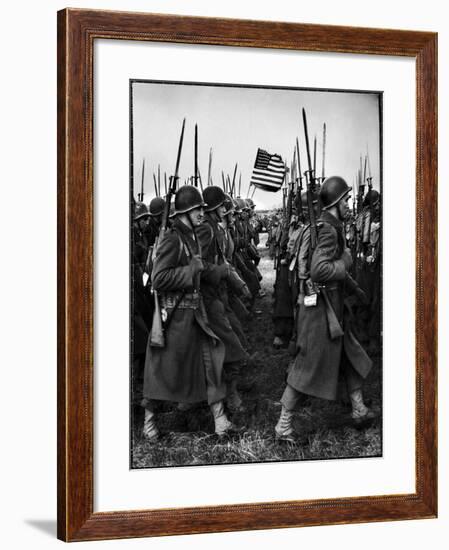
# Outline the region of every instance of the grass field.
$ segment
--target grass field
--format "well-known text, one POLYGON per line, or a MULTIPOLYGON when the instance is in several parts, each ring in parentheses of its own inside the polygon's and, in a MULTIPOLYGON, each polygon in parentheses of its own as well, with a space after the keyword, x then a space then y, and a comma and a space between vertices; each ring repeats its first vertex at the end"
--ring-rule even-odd
MULTIPOLYGON (((381 456, 382 452, 381 425, 381 414, 367 429, 356 429, 352 426, 349 405, 339 401, 333 402, 307 397, 298 405, 293 424, 300 436, 296 445, 275 442, 274 427, 281 409, 279 400, 285 386, 286 369, 291 359, 286 350, 276 350, 272 348, 273 330, 271 318, 274 275, 273 265, 263 244, 266 238, 264 234, 259 250, 262 257, 259 268, 263 276, 262 285, 267 295, 257 300, 246 330, 252 359, 251 364, 244 372, 240 384, 245 410, 231 418, 241 430, 237 435, 220 441, 213 433, 213 421, 209 409, 205 403, 187 412, 178 411, 176 404, 162 404, 157 414, 157 422, 162 435, 160 441, 151 444, 144 440, 141 433, 142 418, 137 419, 131 430, 131 468, 140 468, 213 464, 326 459, 381 456)), ((365 398, 376 412, 381 413, 382 378, 381 374, 380 357, 373 357, 374 366, 367 380, 364 390, 365 398)))

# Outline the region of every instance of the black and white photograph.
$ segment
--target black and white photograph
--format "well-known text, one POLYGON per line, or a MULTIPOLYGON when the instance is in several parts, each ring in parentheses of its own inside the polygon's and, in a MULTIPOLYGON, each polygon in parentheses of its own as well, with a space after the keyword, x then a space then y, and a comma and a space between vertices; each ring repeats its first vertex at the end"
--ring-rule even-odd
POLYGON ((382 92, 354 91, 131 80, 130 87, 130 201, 131 344, 130 348, 131 404, 131 468, 138 468, 373 457, 382 456, 382 335, 381 324, 382 222, 381 214, 382 162, 382 92))

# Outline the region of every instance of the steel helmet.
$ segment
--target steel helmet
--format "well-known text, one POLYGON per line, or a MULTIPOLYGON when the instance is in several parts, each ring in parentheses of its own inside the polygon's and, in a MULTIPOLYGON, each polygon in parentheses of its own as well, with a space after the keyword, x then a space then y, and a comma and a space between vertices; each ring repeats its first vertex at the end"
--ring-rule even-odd
POLYGON ((235 211, 237 212, 241 212, 246 206, 243 198, 237 197, 235 200, 235 211))
POLYGON ((207 204, 206 212, 209 212, 214 210, 223 204, 226 198, 226 196, 222 188, 215 186, 209 186, 205 188, 203 193, 204 199, 207 204))
POLYGON ((145 204, 141 202, 135 202, 134 205, 134 221, 136 221, 150 216, 149 215, 147 208, 145 204))
POLYGON ((331 176, 325 180, 321 188, 320 193, 320 197, 323 209, 328 209, 335 205, 352 190, 348 185, 344 179, 338 176, 331 176))
POLYGON ((226 209, 226 211, 224 215, 228 215, 232 213, 234 213, 235 209, 234 208, 234 204, 233 200, 230 195, 226 194, 225 195, 225 199, 223 203, 223 205, 226 209))
MULTIPOLYGON (((307 209, 308 207, 307 191, 303 191, 299 197, 299 193, 295 199, 295 205, 298 211, 301 207, 303 209, 307 209)), ((313 205, 317 204, 318 200, 318 196, 316 193, 312 193, 312 201, 313 205)))
POLYGON ((250 203, 249 205, 248 200, 250 199, 246 198, 245 199, 241 199, 243 200, 243 204, 242 209, 245 211, 249 211, 251 208, 250 203))
POLYGON ((192 210, 196 208, 204 207, 208 205, 203 201, 202 195, 196 187, 187 185, 183 186, 176 192, 174 204, 175 209, 174 211, 174 215, 182 214, 192 210))
POLYGON ((365 207, 370 205, 370 204, 374 206, 380 199, 380 195, 378 191, 373 189, 372 189, 368 191, 363 200, 363 206, 365 207))
POLYGON ((149 212, 150 216, 157 216, 163 213, 165 208, 165 201, 163 198, 159 197, 154 197, 151 201, 149 205, 149 212))
POLYGON ((250 198, 247 198, 246 201, 249 207, 253 209, 254 209, 256 205, 255 205, 254 201, 250 198))

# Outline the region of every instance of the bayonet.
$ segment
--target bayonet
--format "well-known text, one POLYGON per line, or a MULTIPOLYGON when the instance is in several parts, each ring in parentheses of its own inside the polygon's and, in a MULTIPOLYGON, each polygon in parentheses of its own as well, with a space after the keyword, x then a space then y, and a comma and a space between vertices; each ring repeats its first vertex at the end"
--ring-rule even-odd
POLYGON ((155 192, 156 196, 159 196, 158 191, 157 183, 155 174, 153 172, 153 179, 155 192))
POLYGON ((312 252, 315 248, 317 243, 317 233, 315 213, 313 203, 313 169, 311 161, 307 122, 306 114, 303 107, 302 112, 304 129, 306 149, 307 155, 308 165, 309 169, 305 172, 306 176, 307 194, 307 200, 309 215, 310 224, 311 244, 312 252))
POLYGON ((144 157, 142 165, 141 182, 141 191, 138 195, 138 200, 141 202, 143 202, 144 196, 144 182, 145 164, 145 159, 144 157))
POLYGON ((211 184, 211 175, 212 157, 212 148, 210 148, 209 156, 208 171, 207 185, 210 186, 211 184))
POLYGON ((194 186, 198 188, 198 129, 197 124, 195 124, 194 145, 194 186))
POLYGON ((232 185, 230 189, 231 195, 234 193, 235 183, 237 168, 237 164, 236 162, 233 176, 232 185))
POLYGON ((324 123, 323 126, 323 135, 322 154, 322 174, 321 178, 322 182, 324 182, 325 176, 325 160, 326 140, 326 123, 324 123))

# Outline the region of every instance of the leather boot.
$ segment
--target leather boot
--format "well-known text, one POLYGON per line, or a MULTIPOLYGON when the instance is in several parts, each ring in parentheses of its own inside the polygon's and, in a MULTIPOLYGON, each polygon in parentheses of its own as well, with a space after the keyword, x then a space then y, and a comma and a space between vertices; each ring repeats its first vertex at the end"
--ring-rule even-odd
POLYGON ((155 416, 154 412, 145 409, 145 416, 143 430, 143 434, 145 438, 149 441, 154 442, 158 440, 159 436, 159 431, 156 424, 155 420, 155 416))
POLYGON ((350 394, 350 398, 352 407, 352 411, 351 416, 357 428, 363 425, 372 420, 376 417, 375 413, 366 406, 363 399, 363 394, 361 389, 357 389, 350 394))
POLYGON ((225 435, 234 429, 233 423, 229 421, 225 413, 223 401, 219 401, 210 405, 210 408, 214 418, 215 428, 215 433, 219 436, 225 435))
POLYGON ((242 400, 238 392, 237 387, 237 379, 233 378, 227 385, 227 389, 226 404, 230 412, 238 412, 243 410, 242 404, 242 400))
POLYGON ((291 443, 295 443, 296 441, 295 437, 296 433, 292 426, 293 412, 282 405, 281 414, 277 423, 275 427, 276 438, 277 440, 286 441, 291 443))

